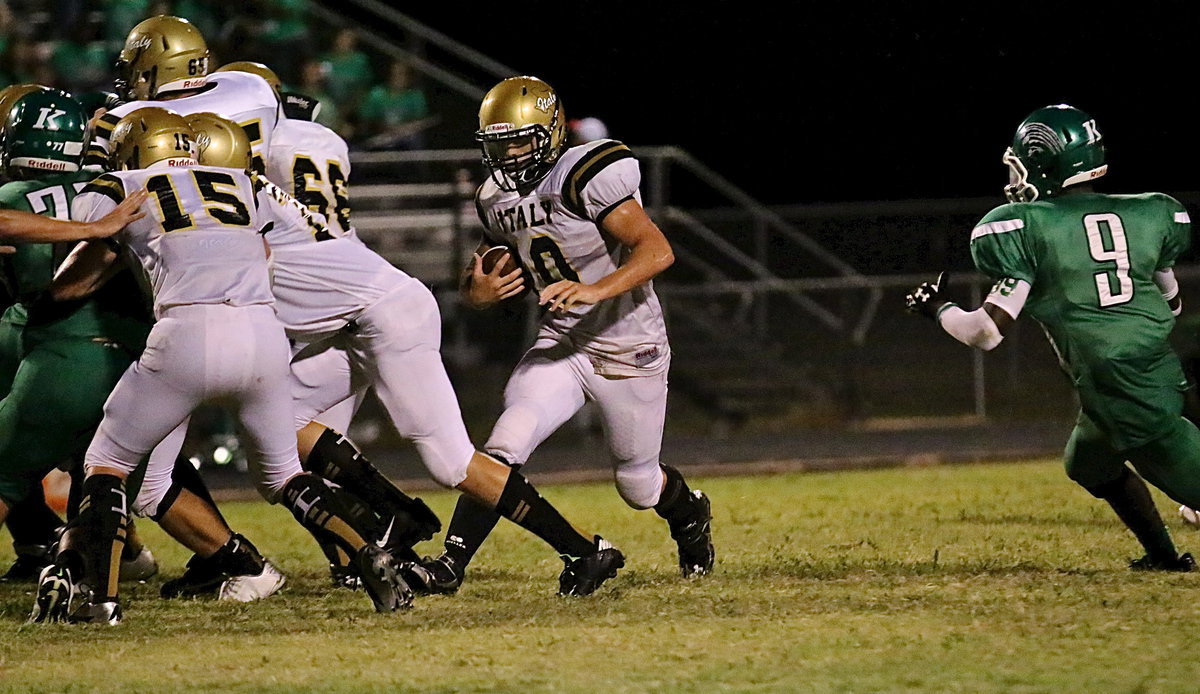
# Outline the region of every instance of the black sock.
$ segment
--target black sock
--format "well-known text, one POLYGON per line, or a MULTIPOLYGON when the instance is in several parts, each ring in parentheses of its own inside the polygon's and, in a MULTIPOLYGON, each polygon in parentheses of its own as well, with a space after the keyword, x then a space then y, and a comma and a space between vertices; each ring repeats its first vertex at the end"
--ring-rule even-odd
POLYGON ((659 464, 665 475, 665 482, 658 502, 653 508, 658 515, 666 520, 672 528, 686 524, 696 519, 699 513, 690 489, 681 474, 674 468, 664 464, 659 464))
POLYGON ((359 526, 352 520, 352 513, 339 490, 332 487, 323 479, 312 473, 301 473, 290 479, 283 490, 280 500, 293 514, 296 519, 317 539, 318 543, 334 542, 344 550, 352 557, 364 546, 373 529, 359 526))
POLYGON ((178 456, 175 461, 171 476, 172 480, 171 487, 163 501, 159 505, 159 511, 154 520, 159 520, 171 505, 181 489, 187 490, 208 504, 224 524, 228 526, 228 523, 221 513, 211 494, 195 466, 188 459, 178 456))
POLYGON ((464 570, 480 547, 501 518, 500 514, 470 497, 464 495, 459 498, 449 525, 444 543, 445 553, 455 562, 456 566, 464 570))
POLYGON ((125 543, 128 520, 127 504, 123 479, 112 475, 92 474, 83 481, 79 514, 69 524, 68 531, 78 534, 70 542, 71 548, 83 558, 83 580, 91 589, 93 602, 116 600, 118 593, 118 583, 121 552, 125 543))
POLYGON ((1120 479, 1087 490, 1095 496, 1106 501, 1126 526, 1131 530, 1150 558, 1156 562, 1177 559, 1177 551, 1167 528, 1155 506, 1149 490, 1142 478, 1125 467, 1123 475, 1120 479))
POLYGON ((66 512, 66 518, 68 522, 78 515, 82 496, 82 492, 85 475, 81 460, 73 460, 68 472, 71 482, 68 495, 68 500, 66 512))
MULTIPOLYGON (((363 536, 366 541, 378 541, 384 529, 379 518, 370 510, 362 500, 342 489, 339 495, 348 524, 353 528, 369 532, 369 536, 363 536)), ((352 555, 348 555, 341 545, 337 541, 317 539, 322 551, 331 564, 338 566, 347 566, 352 555)))
POLYGON ((240 534, 234 533, 227 542, 212 555, 203 560, 220 571, 233 576, 242 575, 252 575, 256 576, 262 573, 265 561, 255 546, 240 534))
POLYGON ((39 483, 26 499, 13 505, 10 509, 6 522, 12 537, 13 545, 17 554, 22 554, 20 547, 48 547, 56 541, 58 530, 63 523, 62 519, 46 505, 42 487, 39 483))
POLYGON ((408 496, 396 486, 366 459, 347 437, 327 428, 318 438, 303 465, 305 469, 339 485, 363 500, 374 511, 382 515, 391 515, 395 520, 393 531, 393 544, 410 547, 419 542, 430 539, 441 529, 441 522, 422 500, 408 496))
POLYGON ((595 551, 595 540, 583 535, 576 529, 547 501, 537 491, 515 468, 510 473, 495 510, 499 514, 528 530, 551 545, 559 554, 574 557, 585 556, 595 551))

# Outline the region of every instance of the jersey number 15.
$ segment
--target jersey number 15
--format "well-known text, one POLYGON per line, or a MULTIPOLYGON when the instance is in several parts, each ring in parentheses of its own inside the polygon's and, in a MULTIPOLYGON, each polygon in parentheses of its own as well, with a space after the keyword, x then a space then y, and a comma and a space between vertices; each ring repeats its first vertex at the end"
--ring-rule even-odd
MULTIPOLYGON (((238 186, 234 178, 226 173, 211 171, 190 171, 192 181, 204 204, 204 210, 215 220, 225 225, 236 226, 248 226, 252 221, 247 207, 237 195, 238 186)), ((146 188, 155 198, 163 217, 162 225, 164 232, 179 231, 195 227, 195 222, 191 215, 184 212, 179 197, 170 177, 166 175, 157 175, 146 181, 146 188)))

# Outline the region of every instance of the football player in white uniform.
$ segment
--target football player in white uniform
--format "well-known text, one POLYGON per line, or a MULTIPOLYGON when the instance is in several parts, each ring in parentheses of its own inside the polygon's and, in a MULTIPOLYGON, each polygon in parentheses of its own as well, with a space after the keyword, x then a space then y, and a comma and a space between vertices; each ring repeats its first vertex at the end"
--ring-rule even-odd
MULTIPOLYGON (((407 496, 358 454, 353 445, 336 431, 345 431, 367 391, 360 383, 349 386, 352 376, 346 351, 325 346, 306 350, 306 342, 330 336, 319 323, 355 310, 384 289, 392 277, 378 269, 391 266, 359 244, 349 223, 344 180, 337 171, 349 172, 347 147, 338 135, 316 124, 282 119, 276 127, 268 161, 287 161, 285 166, 272 166, 287 189, 297 190, 314 212, 330 214, 330 225, 320 216, 320 239, 353 238, 357 243, 348 247, 353 258, 342 264, 344 275, 326 265, 333 248, 309 254, 307 259, 288 264, 294 269, 306 263, 324 276, 322 284, 339 288, 334 291, 313 291, 317 287, 309 285, 303 317, 296 317, 299 325, 288 332, 293 340, 293 397, 304 402, 330 388, 355 394, 317 416, 297 433, 303 467, 336 483, 366 503, 358 519, 364 523, 376 512, 380 525, 389 528, 387 548, 398 558, 416 560, 411 547, 441 530, 440 520, 421 500, 407 496), (320 162, 320 173, 315 174, 304 165, 313 161, 320 162)), ((183 576, 163 585, 163 597, 187 596, 198 592, 212 592, 221 574, 236 576, 237 566, 212 553, 232 534, 194 474, 181 480, 177 472, 171 488, 140 496, 135 511, 157 519, 170 534, 196 552, 183 576)), ((264 213, 281 212, 281 219, 268 220, 275 228, 270 240, 288 237, 281 232, 290 226, 300 228, 300 237, 311 237, 313 230, 295 209, 296 203, 281 205, 259 191, 264 213)), ((336 584, 354 586, 358 584, 350 559, 335 543, 322 543, 336 584)), ((244 61, 221 66, 214 76, 234 71, 259 75, 276 90, 281 82, 266 65, 244 61)), ((207 135, 224 143, 216 148, 228 153, 234 145, 225 141, 233 134, 209 117, 216 114, 193 114, 215 129, 207 135)))
MULTIPOLYGON (((135 466, 203 401, 221 401, 234 407, 249 446, 261 494, 271 502, 281 502, 314 536, 337 541, 355 558, 365 586, 378 611, 394 610, 411 602, 411 592, 397 575, 391 555, 368 541, 350 522, 338 490, 299 466, 287 394, 288 343, 275 313, 252 180, 241 170, 196 165, 193 129, 183 117, 165 109, 151 107, 136 110, 119 121, 111 134, 112 164, 121 170, 97 178, 75 199, 73 212, 82 220, 97 219, 120 203, 127 190, 144 186, 150 194, 147 217, 126 227, 117 238, 140 263, 152 288, 156 321, 142 356, 128 369, 105 405, 105 416, 85 457, 86 476, 79 516, 69 525, 54 565, 43 571, 31 620, 63 620, 117 624, 121 618, 115 569, 128 519, 123 481, 135 466), (73 610, 72 600, 80 579, 91 589, 86 601, 73 610)), ((104 244, 90 243, 79 246, 59 272, 66 286, 91 287, 102 281, 117 259, 116 251, 104 244)))
MULTIPOLYGON (((287 194, 264 182, 264 189, 274 200, 262 200, 263 207, 283 207, 264 236, 271 245, 278 314, 292 336, 317 347, 344 351, 352 378, 333 372, 316 384, 300 384, 294 404, 296 428, 303 430, 313 419, 366 386, 374 387, 398 432, 414 442, 431 476, 441 484, 458 489, 546 541, 565 559, 558 591, 570 595, 589 595, 624 564, 622 554, 601 538, 579 532, 515 470, 475 450, 468 437, 453 389, 440 358, 440 318, 436 302, 426 286, 387 263, 352 235, 338 236, 287 194)), ((343 436, 333 433, 328 454, 337 465, 373 469, 343 436)), ((213 139, 228 129, 214 128, 206 133, 213 139)))
MULTIPOLYGON (((714 563, 709 499, 698 490, 690 490, 679 471, 659 462, 670 356, 664 320, 650 280, 674 262, 670 244, 640 206, 640 166, 626 145, 608 138, 565 149, 565 116, 555 90, 535 77, 512 77, 499 83, 483 97, 477 138, 491 175, 477 191, 477 209, 484 226, 484 238, 461 284, 465 302, 475 308, 485 308, 522 292, 529 278, 546 310, 535 343, 521 359, 505 388, 505 407, 484 448, 487 453, 517 468, 525 464, 533 450, 590 399, 599 407, 620 496, 634 509, 653 508, 667 523, 677 545, 682 576, 708 574, 714 563), (522 269, 506 270, 503 257, 486 273, 481 256, 493 247, 502 247, 518 257, 522 269)), ((424 576, 410 582, 417 591, 453 592, 461 583, 468 563, 497 521, 494 512, 461 498, 447 532, 444 555, 421 562, 424 576)))
POLYGON ((113 127, 120 118, 136 109, 147 106, 165 106, 182 115, 204 112, 213 112, 235 121, 246 130, 254 152, 257 172, 264 171, 266 153, 271 144, 272 133, 282 113, 274 88, 258 74, 234 71, 209 74, 209 51, 202 35, 189 21, 178 17, 161 15, 143 20, 130 31, 118 59, 119 75, 115 90, 125 103, 104 114, 97 120, 93 137, 85 157, 84 165, 105 166, 111 147, 109 141, 113 127))

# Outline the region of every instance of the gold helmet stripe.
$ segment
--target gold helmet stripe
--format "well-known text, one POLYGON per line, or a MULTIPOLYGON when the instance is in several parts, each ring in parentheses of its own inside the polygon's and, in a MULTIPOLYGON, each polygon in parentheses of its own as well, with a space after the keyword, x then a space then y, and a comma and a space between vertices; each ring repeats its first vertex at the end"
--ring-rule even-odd
POLYGON ((618 141, 608 140, 602 142, 586 153, 574 164, 566 177, 562 191, 564 205, 575 214, 581 217, 587 218, 586 208, 581 197, 582 192, 588 183, 604 169, 617 161, 634 157, 626 145, 618 141))

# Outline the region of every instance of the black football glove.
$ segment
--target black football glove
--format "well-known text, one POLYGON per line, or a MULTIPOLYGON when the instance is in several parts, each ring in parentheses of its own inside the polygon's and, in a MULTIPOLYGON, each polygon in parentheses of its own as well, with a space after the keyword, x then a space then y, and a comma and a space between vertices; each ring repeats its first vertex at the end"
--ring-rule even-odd
POLYGON ((948 272, 941 272, 934 283, 925 282, 908 293, 905 298, 906 308, 909 312, 919 314, 934 320, 942 306, 948 303, 940 294, 942 288, 948 281, 948 272))

